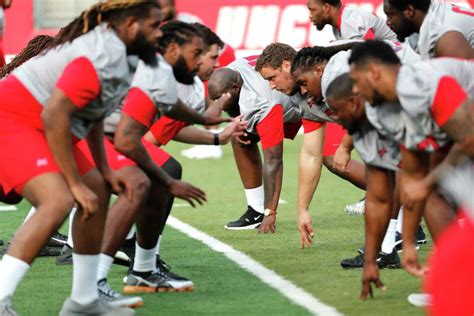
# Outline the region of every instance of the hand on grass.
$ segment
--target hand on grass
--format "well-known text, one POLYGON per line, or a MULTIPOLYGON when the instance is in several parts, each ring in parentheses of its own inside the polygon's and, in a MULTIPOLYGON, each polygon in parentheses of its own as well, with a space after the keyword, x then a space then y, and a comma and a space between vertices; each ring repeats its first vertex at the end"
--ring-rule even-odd
POLYGON ((308 210, 303 210, 305 211, 299 211, 298 214, 298 229, 300 234, 301 248, 302 249, 306 248, 310 248, 312 246, 313 242, 314 233, 312 225, 312 219, 311 215, 308 210))
POLYGON ((370 298, 374 298, 373 297, 372 283, 378 288, 384 291, 387 289, 380 279, 379 273, 379 269, 376 263, 372 263, 368 264, 366 263, 363 268, 362 281, 362 287, 359 299, 365 301, 370 294, 370 298))

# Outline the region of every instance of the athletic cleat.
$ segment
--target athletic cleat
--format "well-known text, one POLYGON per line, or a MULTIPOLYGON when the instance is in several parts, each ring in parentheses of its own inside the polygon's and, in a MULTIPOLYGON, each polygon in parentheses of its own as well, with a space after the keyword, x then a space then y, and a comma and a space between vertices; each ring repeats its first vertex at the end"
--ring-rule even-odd
POLYGON ((73 263, 72 257, 73 251, 73 249, 67 244, 63 246, 62 250, 61 248, 61 253, 56 259, 56 264, 59 265, 72 265, 73 263))
MULTIPOLYGON (((386 254, 380 251, 376 261, 376 262, 380 269, 386 268, 393 269, 400 268, 401 264, 400 259, 397 252, 395 250, 390 254, 386 254)), ((342 268, 348 269, 355 268, 362 268, 364 264, 364 252, 361 253, 359 248, 359 253, 356 257, 342 260, 340 263, 342 268)))
MULTIPOLYGON (((55 247, 44 246, 40 251, 38 255, 40 257, 56 257, 60 255, 61 254, 61 250, 59 248, 55 247)), ((3 248, 2 253, 3 255, 7 253, 10 245, 10 242, 8 242, 3 248)))
POLYGON ((231 230, 248 230, 257 228, 261 223, 263 221, 264 215, 256 211, 250 206, 248 206, 247 210, 238 220, 231 222, 230 222, 224 226, 226 229, 231 230))
POLYGON ((14 310, 12 305, 11 296, 9 296, 0 301, 0 316, 18 316, 18 313, 14 310))
POLYGON ((48 240, 47 247, 61 248, 68 243, 67 242, 68 237, 58 232, 57 232, 48 240))
POLYGON ((416 235, 417 244, 419 245, 422 244, 426 244, 427 242, 425 233, 421 224, 418 228, 416 235))
POLYGON ((393 250, 392 253, 388 254, 384 253, 385 252, 380 252, 378 258, 377 256, 376 262, 380 269, 388 268, 389 269, 396 269, 401 268, 401 263, 400 258, 396 250, 393 250))
POLYGON ((197 145, 188 149, 181 151, 181 155, 186 158, 191 159, 195 159, 199 160, 204 159, 218 159, 222 158, 223 154, 223 152, 220 146, 208 145, 197 145))
POLYGON ((157 270, 169 277, 176 280, 186 281, 190 281, 191 282, 190 280, 173 272, 169 271, 171 270, 171 267, 163 260, 157 255, 157 259, 156 264, 157 270))
POLYGON ((116 292, 111 288, 106 279, 101 279, 103 280, 98 281, 98 286, 99 298, 112 306, 119 307, 123 307, 138 308, 144 305, 143 300, 141 297, 134 296, 136 297, 130 297, 124 296, 116 292))
POLYGON ((192 281, 180 280, 174 279, 158 271, 156 272, 150 273, 146 276, 142 274, 140 277, 137 272, 133 272, 127 276, 127 284, 124 288, 124 293, 129 294, 143 293, 166 292, 187 292, 192 291, 194 285, 192 281))
POLYGON ((363 253, 359 253, 356 257, 342 260, 340 263, 341 267, 346 269, 355 268, 362 268, 364 263, 364 255, 363 253))
POLYGON ((365 206, 365 198, 364 198, 358 202, 354 203, 355 204, 346 205, 344 209, 346 213, 347 213, 350 215, 362 215, 364 214, 365 206))
POLYGON ((133 309, 121 307, 112 306, 100 299, 96 300, 89 304, 84 305, 76 302, 68 298, 63 304, 62 308, 59 314, 61 316, 69 316, 86 315, 90 316, 94 315, 101 316, 131 316, 135 315, 135 311, 133 309))
MULTIPOLYGON (((423 229, 422 225, 420 225, 417 231, 416 236, 416 249, 419 250, 419 245, 427 243, 426 236, 423 229)), ((402 252, 403 250, 403 242, 401 233, 397 232, 396 231, 395 248, 398 252, 402 252)))
POLYGON ((415 294, 410 294, 407 298, 408 302, 415 306, 420 307, 426 307, 431 305, 431 297, 429 294, 423 293, 413 293, 415 294))

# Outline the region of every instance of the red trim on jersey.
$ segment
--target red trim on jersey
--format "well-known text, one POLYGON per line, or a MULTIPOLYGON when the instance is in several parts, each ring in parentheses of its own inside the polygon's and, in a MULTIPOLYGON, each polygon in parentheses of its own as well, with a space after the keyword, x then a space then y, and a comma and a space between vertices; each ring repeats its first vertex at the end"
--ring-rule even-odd
POLYGON ((129 90, 123 109, 123 113, 125 113, 144 126, 149 127, 156 115, 157 110, 153 102, 148 95, 139 88, 135 87, 129 90))
POLYGON ((303 118, 302 121, 303 128, 304 130, 304 134, 307 134, 320 129, 321 128, 325 125, 325 123, 313 121, 306 119, 303 118))
POLYGON ((430 136, 428 137, 417 145, 418 149, 424 151, 429 147, 431 147, 436 151, 440 149, 441 147, 433 137, 430 136))
POLYGON ((263 150, 273 147, 279 144, 283 141, 284 137, 283 116, 283 106, 280 104, 276 104, 271 110, 263 120, 257 124, 256 128, 262 145, 263 150))
POLYGON ((440 78, 433 104, 431 109, 432 115, 436 122, 439 126, 443 126, 449 119, 453 114, 461 105, 469 97, 464 90, 454 78, 447 76, 440 78))
POLYGON ((365 35, 364 34, 364 39, 367 40, 375 39, 375 33, 373 29, 371 28, 369 28, 369 29, 365 35))
POLYGON ((235 51, 230 45, 226 44, 218 57, 219 67, 225 67, 229 64, 233 62, 236 58, 235 51))
POLYGON ((177 135, 179 131, 189 125, 186 123, 181 121, 175 120, 165 116, 162 116, 154 123, 150 129, 150 131, 154 137, 156 141, 158 141, 161 145, 165 145, 177 135))
POLYGON ((342 5, 340 9, 337 23, 337 27, 339 31, 340 32, 341 32, 342 18, 343 12, 345 8, 345 5, 342 5))
POLYGON ((75 105, 80 109, 85 108, 88 104, 99 96, 100 92, 101 84, 98 76, 96 70, 90 60, 85 57, 79 57, 68 64, 56 84, 56 88, 60 89, 71 101, 75 105))
POLYGON ((258 59, 260 55, 254 55, 245 57, 244 58, 248 63, 251 67, 255 67, 258 59))

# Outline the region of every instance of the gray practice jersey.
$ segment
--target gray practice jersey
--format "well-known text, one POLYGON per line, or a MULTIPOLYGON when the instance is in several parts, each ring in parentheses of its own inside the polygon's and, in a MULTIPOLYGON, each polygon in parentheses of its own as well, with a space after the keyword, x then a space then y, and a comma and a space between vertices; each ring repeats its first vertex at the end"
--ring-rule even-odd
POLYGON ((353 140, 354 148, 356 149, 364 163, 368 165, 394 171, 398 170, 401 159, 399 147, 393 140, 380 134, 368 121, 366 124, 362 125, 358 131, 351 135, 353 140))
POLYGON ((298 94, 292 97, 289 97, 282 93, 271 89, 269 84, 254 68, 258 55, 246 58, 239 58, 226 67, 239 73, 243 81, 243 84, 240 92, 239 101, 240 112, 243 116, 243 120, 248 122, 247 132, 256 133, 256 125, 260 122, 268 115, 274 106, 281 104, 283 107, 284 122, 291 122, 296 121, 302 117, 302 111, 299 106, 301 98, 298 94))
POLYGON ((353 39, 372 39, 396 41, 398 36, 386 25, 385 21, 372 13, 355 7, 343 6, 341 8, 337 27, 333 27, 333 33, 336 39, 340 40, 344 39, 348 40, 353 39))
POLYGON ((424 61, 425 60, 435 57, 435 48, 438 41, 442 36, 448 32, 454 31, 462 33, 471 46, 474 47, 474 10, 465 8, 462 8, 452 4, 438 3, 432 2, 427 14, 424 19, 419 32, 417 48, 418 52, 424 61))
POLYGON ((370 106, 366 107, 367 116, 372 124, 381 133, 392 138, 398 143, 411 150, 417 150, 433 152, 451 143, 451 139, 440 128, 450 117, 461 104, 465 101, 466 97, 474 98, 474 62, 470 61, 448 58, 441 58, 414 64, 403 65, 400 69, 397 81, 397 93, 400 104, 385 104, 374 107, 370 106))
POLYGON ((184 104, 202 114, 205 112, 205 108, 206 100, 204 83, 200 79, 197 75, 194 78, 194 82, 192 85, 188 85, 180 83, 178 83, 177 89, 179 98, 184 104))
POLYGON ((98 26, 93 30, 77 38, 73 42, 62 45, 36 57, 21 66, 12 73, 19 80, 41 105, 45 106, 65 68, 76 59, 84 57, 92 63, 100 82, 100 93, 98 97, 83 108, 73 114, 71 126, 71 131, 77 138, 84 138, 87 134, 92 123, 100 121, 114 110, 129 87, 133 74, 128 63, 125 44, 117 37, 116 32, 105 23, 98 26))
MULTIPOLYGON (((174 107, 178 100, 177 91, 177 82, 174 76, 172 68, 161 55, 158 55, 158 65, 155 67, 148 66, 143 62, 139 60, 133 79, 131 86, 132 89, 138 89, 150 99, 156 108, 156 114, 151 123, 157 119, 162 115, 164 115, 174 107)), ((114 133, 121 116, 122 104, 114 113, 105 120, 105 130, 109 133, 114 133)), ((136 108, 140 108, 142 104, 127 104, 127 106, 132 106, 136 108)))

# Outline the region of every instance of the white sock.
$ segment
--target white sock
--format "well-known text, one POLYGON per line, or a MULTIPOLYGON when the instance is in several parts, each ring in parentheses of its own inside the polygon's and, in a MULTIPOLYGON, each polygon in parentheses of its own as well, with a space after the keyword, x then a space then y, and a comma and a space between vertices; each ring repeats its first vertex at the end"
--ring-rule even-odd
POLYGON ((101 253, 99 258, 99 262, 97 276, 97 281, 99 281, 103 279, 107 279, 108 275, 109 272, 113 263, 114 259, 113 257, 101 253))
POLYGON ((28 271, 30 267, 30 265, 23 261, 14 257, 5 254, 3 258, 0 262, 0 300, 4 299, 8 296, 12 296, 14 293, 18 285, 28 271))
POLYGON ((263 214, 264 212, 264 189, 263 185, 261 186, 256 188, 250 189, 244 189, 247 201, 247 204, 253 208, 253 209, 259 213, 263 214))
POLYGON ((398 215, 397 222, 397 226, 396 231, 400 233, 401 235, 402 231, 403 215, 403 207, 401 207, 398 215))
POLYGON ((156 249, 156 255, 158 255, 159 257, 160 253, 160 250, 162 235, 160 235, 157 242, 156 249))
POLYGON ((382 244, 381 251, 387 254, 392 253, 395 243, 396 235, 397 219, 391 219, 382 244))
POLYGON ((136 242, 135 258, 134 263, 133 270, 137 272, 145 272, 156 271, 156 246, 150 249, 146 249, 142 248, 136 242))
POLYGON ((73 253, 73 282, 71 296, 72 300, 80 304, 86 305, 98 299, 97 279, 99 260, 99 255, 84 255, 73 253))
POLYGON ((130 240, 131 239, 135 236, 136 230, 136 229, 135 225, 133 225, 130 230, 126 238, 126 240, 130 240))
POLYGON ((36 213, 36 209, 35 207, 31 207, 31 208, 28 214, 23 223, 25 223, 36 213))
POLYGON ((67 245, 72 248, 73 248, 74 245, 73 240, 73 235, 72 230, 74 217, 76 213, 77 209, 75 206, 71 211, 69 215, 69 223, 68 236, 67 245))

